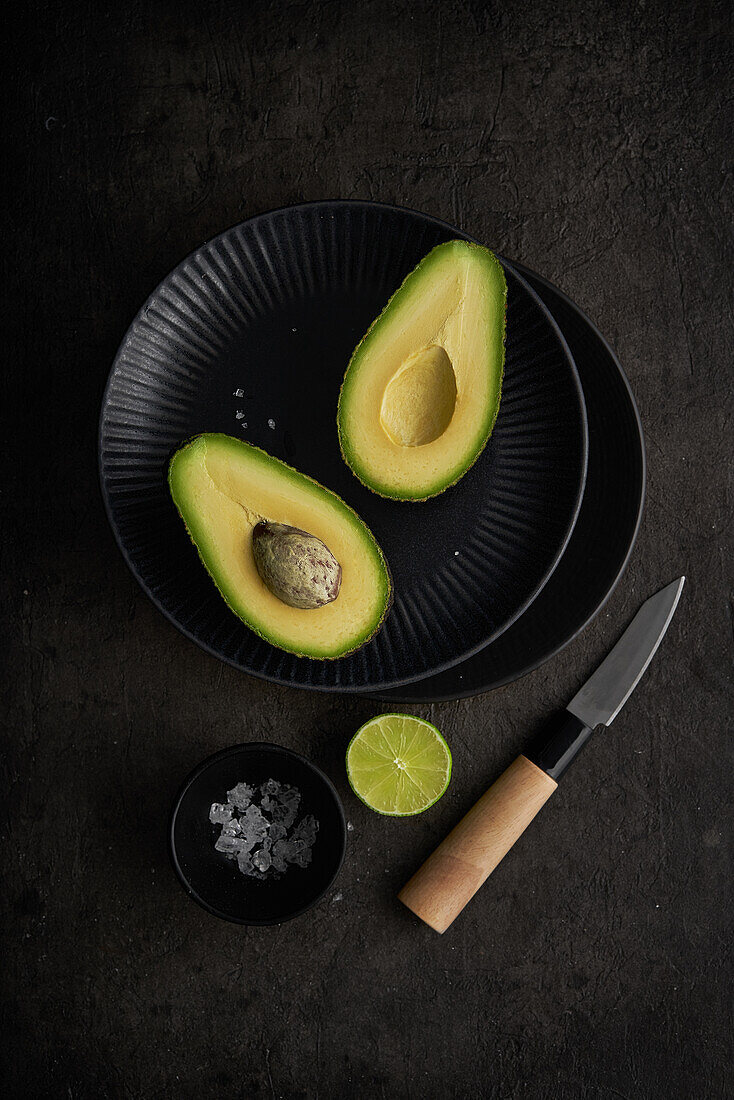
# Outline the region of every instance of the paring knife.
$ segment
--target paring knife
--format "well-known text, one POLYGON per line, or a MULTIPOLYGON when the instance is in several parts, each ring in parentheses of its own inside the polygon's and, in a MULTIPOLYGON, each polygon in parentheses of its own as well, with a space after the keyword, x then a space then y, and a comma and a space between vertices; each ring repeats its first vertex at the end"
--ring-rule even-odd
POLYGON ((598 725, 610 726, 641 679, 666 632, 678 603, 686 577, 681 577, 647 599, 608 656, 563 711, 548 722, 525 754, 519 756, 472 808, 399 893, 399 900, 439 934, 445 931, 515 843, 557 787, 559 781, 598 725))

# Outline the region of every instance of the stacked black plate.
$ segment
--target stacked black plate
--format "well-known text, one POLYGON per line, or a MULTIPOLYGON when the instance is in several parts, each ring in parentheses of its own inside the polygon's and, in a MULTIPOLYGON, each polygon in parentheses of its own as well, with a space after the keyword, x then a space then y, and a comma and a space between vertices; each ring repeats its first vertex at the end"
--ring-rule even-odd
POLYGON ((205 649, 242 670, 281 683, 319 690, 367 693, 391 700, 429 701, 479 693, 531 670, 567 643, 603 605, 626 564, 637 532, 644 493, 644 446, 635 404, 620 366, 598 331, 561 292, 522 266, 503 260, 508 282, 506 366, 501 409, 489 446, 472 469, 454 488, 426 503, 410 504, 382 500, 359 484, 341 460, 334 426, 338 389, 352 349, 405 276, 435 244, 466 235, 446 224, 413 211, 367 203, 335 202, 288 208, 252 219, 222 234, 190 256, 159 286, 132 323, 113 365, 102 408, 99 458, 103 494, 112 528, 125 558, 142 587, 174 624, 205 649), (166 473, 169 456, 183 440, 201 431, 225 431, 260 446, 338 492, 370 525, 389 559, 395 582, 395 605, 383 629, 366 647, 341 661, 317 662, 290 656, 258 639, 229 612, 203 569, 167 494, 166 473))

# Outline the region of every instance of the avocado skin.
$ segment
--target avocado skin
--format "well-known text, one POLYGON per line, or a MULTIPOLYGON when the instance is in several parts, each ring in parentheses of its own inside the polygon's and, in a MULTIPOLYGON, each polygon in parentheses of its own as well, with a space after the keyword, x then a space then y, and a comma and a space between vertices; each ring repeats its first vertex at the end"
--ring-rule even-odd
POLYGON ((420 503, 437 496, 456 485, 473 466, 482 454, 491 435, 495 425, 501 401, 504 372, 504 351, 506 342, 507 308, 506 282, 502 266, 494 253, 489 249, 474 242, 464 241, 459 242, 471 249, 480 251, 486 255, 500 271, 505 285, 505 295, 502 334, 503 361, 499 379, 496 401, 489 417, 487 430, 483 440, 472 459, 457 473, 456 477, 442 486, 434 492, 419 496, 394 491, 384 492, 374 484, 364 479, 356 469, 350 456, 350 449, 342 430, 341 410, 345 386, 350 368, 372 333, 390 311, 396 297, 413 274, 421 267, 439 250, 454 242, 449 241, 435 246, 404 279, 400 286, 394 292, 381 312, 373 321, 351 355, 340 389, 337 407, 337 428, 340 450, 343 460, 357 479, 371 492, 386 499, 416 503, 420 503))
POLYGON ((174 504, 200 560, 229 610, 255 634, 264 641, 297 657, 312 660, 338 660, 355 652, 371 641, 383 625, 393 605, 394 591, 392 573, 386 558, 371 530, 350 506, 337 494, 313 478, 269 454, 263 449, 247 442, 248 447, 301 478, 306 480, 336 499, 342 507, 356 517, 362 525, 378 555, 386 577, 387 591, 381 616, 370 631, 354 645, 337 654, 318 656, 306 652, 277 645, 268 634, 243 618, 230 602, 209 567, 178 505, 172 482, 173 468, 178 455, 200 439, 212 438, 216 436, 239 443, 244 442, 225 433, 208 433, 202 432, 187 438, 171 457, 168 465, 167 484, 174 504))

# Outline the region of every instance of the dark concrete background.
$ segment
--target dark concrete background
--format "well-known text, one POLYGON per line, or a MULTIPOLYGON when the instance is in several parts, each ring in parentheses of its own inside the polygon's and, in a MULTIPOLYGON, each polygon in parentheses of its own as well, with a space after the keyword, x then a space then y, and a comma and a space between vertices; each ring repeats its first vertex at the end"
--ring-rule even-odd
POLYGON ((36 3, 6 50, 5 154, 10 163, 4 241, 2 577, 8 646, 3 680, 4 1018, 5 1095, 16 1097, 248 1097, 719 1098, 731 1089, 729 863, 730 859, 732 315, 730 21, 726 2, 425 3, 160 3, 36 3), (368 701, 297 693, 246 678, 204 654, 176 632, 141 595, 115 548, 98 499, 95 446, 99 399, 116 346, 138 305, 178 259, 216 231, 265 208, 320 197, 364 197, 405 204, 445 218, 554 280, 589 312, 617 349, 639 401, 648 443, 650 495, 632 566, 603 613, 567 650, 518 684, 466 702, 415 709, 443 729, 454 753, 454 778, 445 799, 422 819, 399 821, 375 817, 350 795, 343 772, 343 748, 356 725, 380 709, 368 701), (279 929, 246 930, 211 919, 184 896, 167 865, 164 835, 168 803, 185 772, 211 751, 253 737, 271 739, 310 754, 335 778, 353 825, 345 867, 333 893, 311 914, 279 929), (646 679, 609 735, 600 737, 483 892, 443 939, 425 929, 394 901, 405 877, 523 744, 529 728, 572 693, 648 594, 683 571, 690 577, 678 615, 646 679))

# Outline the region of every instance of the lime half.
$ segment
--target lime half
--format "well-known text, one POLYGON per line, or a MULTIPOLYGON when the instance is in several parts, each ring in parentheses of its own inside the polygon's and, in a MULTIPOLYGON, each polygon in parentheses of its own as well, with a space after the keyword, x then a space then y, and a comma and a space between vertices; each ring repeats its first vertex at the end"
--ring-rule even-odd
POLYGON ((431 724, 414 716, 388 712, 371 719, 356 732, 347 749, 346 764, 348 779, 356 795, 372 809, 384 815, 409 816, 423 812, 437 801, 447 788, 451 776, 452 760, 449 748, 441 733, 431 724))

